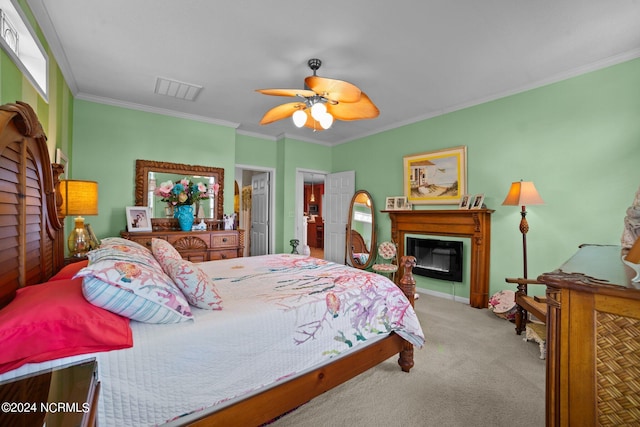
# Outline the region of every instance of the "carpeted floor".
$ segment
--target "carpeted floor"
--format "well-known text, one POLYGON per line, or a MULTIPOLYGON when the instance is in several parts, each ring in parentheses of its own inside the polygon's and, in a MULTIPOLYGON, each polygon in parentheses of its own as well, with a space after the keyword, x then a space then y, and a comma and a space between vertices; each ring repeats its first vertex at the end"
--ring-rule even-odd
POLYGON ((513 324, 497 317, 487 310, 474 309, 465 304, 422 294, 415 306, 428 342, 423 349, 415 351, 415 365, 410 374, 401 372, 395 357, 315 399, 271 424, 276 427, 295 426, 466 426, 545 426, 545 361, 541 360, 538 345, 533 342, 526 342, 515 333, 513 324))

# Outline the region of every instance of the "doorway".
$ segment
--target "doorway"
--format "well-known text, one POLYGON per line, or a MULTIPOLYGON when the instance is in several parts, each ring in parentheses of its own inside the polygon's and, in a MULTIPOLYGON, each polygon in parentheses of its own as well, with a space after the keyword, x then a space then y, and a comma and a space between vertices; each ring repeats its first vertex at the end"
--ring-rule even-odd
POLYGON ((324 190, 326 171, 297 169, 296 186, 296 237, 300 242, 300 254, 306 243, 309 248, 311 256, 322 259, 324 259, 324 213, 326 209, 324 201, 324 190))
POLYGON ((240 189, 239 204, 239 227, 245 231, 244 256, 251 256, 274 253, 275 249, 274 234, 274 221, 275 193, 274 189, 275 181, 275 169, 243 165, 236 165, 235 172, 236 182, 240 189))
POLYGON ((307 240, 309 229, 307 225, 307 218, 304 214, 305 175, 315 176, 316 181, 321 178, 324 185, 322 199, 323 248, 322 253, 317 252, 317 255, 322 255, 322 259, 339 263, 344 263, 345 249, 346 228, 349 205, 355 190, 355 171, 345 171, 331 174, 325 171, 320 171, 296 169, 296 237, 302 243, 307 240))

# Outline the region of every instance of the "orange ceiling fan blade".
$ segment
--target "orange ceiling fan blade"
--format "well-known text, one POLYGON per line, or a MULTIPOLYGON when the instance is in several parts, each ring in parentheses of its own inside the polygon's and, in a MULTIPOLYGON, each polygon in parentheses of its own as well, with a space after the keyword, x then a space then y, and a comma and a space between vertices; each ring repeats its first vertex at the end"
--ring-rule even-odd
POLYGON ((257 92, 267 95, 278 96, 289 96, 293 97, 297 96, 308 97, 315 96, 316 93, 310 90, 300 89, 258 89, 257 92))
POLYGON ((361 97, 358 102, 350 103, 336 103, 338 104, 327 103, 327 111, 334 116, 334 119, 346 121, 375 118, 379 115, 379 111, 376 106, 364 92, 361 92, 361 97))
POLYGON ((305 78, 305 84, 314 92, 332 101, 352 103, 359 101, 361 94, 361 90, 356 86, 346 81, 325 78, 313 75, 305 78))
POLYGON ((306 107, 305 103, 301 102, 294 102, 292 103, 288 103, 282 104, 273 108, 266 112, 260 122, 261 125, 264 125, 292 116, 294 112, 300 109, 304 109, 306 107))

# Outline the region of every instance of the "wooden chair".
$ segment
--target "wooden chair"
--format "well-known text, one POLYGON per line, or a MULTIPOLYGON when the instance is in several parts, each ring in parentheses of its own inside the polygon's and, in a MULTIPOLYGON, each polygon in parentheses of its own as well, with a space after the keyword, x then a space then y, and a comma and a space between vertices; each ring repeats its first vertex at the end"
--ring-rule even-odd
POLYGON ((517 290, 515 294, 516 312, 515 316, 516 332, 519 335, 526 330, 526 325, 528 321, 528 313, 530 313, 546 325, 547 306, 545 297, 531 296, 527 295, 528 289, 528 285, 544 285, 544 283, 536 280, 520 278, 506 278, 506 283, 513 283, 517 284, 517 290))

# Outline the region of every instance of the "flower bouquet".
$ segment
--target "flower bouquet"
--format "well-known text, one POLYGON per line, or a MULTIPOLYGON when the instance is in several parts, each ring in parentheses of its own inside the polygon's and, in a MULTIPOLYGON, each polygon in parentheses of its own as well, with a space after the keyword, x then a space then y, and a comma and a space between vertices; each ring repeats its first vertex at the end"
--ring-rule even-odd
MULTIPOLYGON (((188 231, 192 229, 194 219, 193 202, 198 203, 200 199, 204 199, 209 197, 209 190, 206 184, 201 182, 195 183, 185 178, 175 183, 168 181, 164 182, 154 190, 154 194, 161 197, 161 200, 167 203, 174 208, 174 217, 178 220, 181 230, 188 231)), ((218 184, 214 184, 211 189, 214 195, 217 193, 218 184)))
POLYGON ((161 183, 161 185, 155 189, 154 194, 161 197, 161 200, 168 203, 173 206, 182 205, 190 205, 200 199, 209 198, 207 185, 201 182, 195 183, 185 178, 175 183, 168 181, 161 183))

